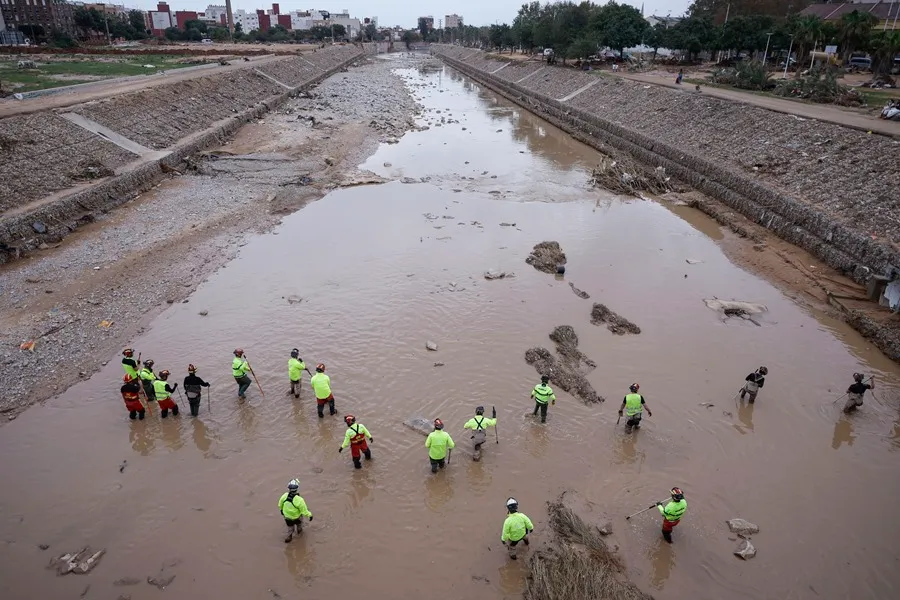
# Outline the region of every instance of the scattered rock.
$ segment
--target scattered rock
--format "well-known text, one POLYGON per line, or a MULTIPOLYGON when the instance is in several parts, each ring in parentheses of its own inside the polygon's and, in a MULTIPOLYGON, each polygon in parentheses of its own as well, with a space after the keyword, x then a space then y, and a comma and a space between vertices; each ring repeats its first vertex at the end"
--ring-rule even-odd
POLYGON ((485 279, 490 280, 509 278, 515 277, 515 274, 511 272, 507 272, 493 269, 486 271, 483 275, 485 279))
POLYGON ((401 183, 406 184, 413 184, 421 182, 417 179, 409 177, 404 177, 401 179, 401 183))
POLYGON ((170 298, 166 300, 167 305, 168 304, 174 304, 175 300, 176 299, 170 298))
POLYGON ((737 301, 727 301, 716 298, 710 299, 703 299, 708 308, 721 311, 726 314, 741 315, 750 315, 762 313, 768 310, 765 305, 747 302, 737 301))
POLYGON ((286 297, 287 302, 292 305, 301 303, 303 299, 298 295, 290 295, 286 297))
POLYGON ((703 261, 702 260, 690 259, 686 259, 686 263, 692 265, 694 265, 703 263, 703 261))
POLYGON ((740 518, 735 518, 727 521, 728 526, 731 532, 745 538, 750 535, 755 534, 759 532, 759 527, 756 525, 750 522, 740 518))
POLYGON ((534 246, 532 252, 526 259, 526 263, 541 271, 548 273, 556 273, 558 266, 566 264, 567 260, 558 242, 554 241, 545 241, 539 243, 534 246))
POLYGON ((113 586, 129 586, 138 585, 141 581, 140 579, 132 577, 123 577, 113 582, 113 586))
POLYGON ((32 223, 32 227, 37 234, 43 234, 47 232, 47 228, 45 224, 41 222, 37 221, 32 223))
POLYGON ((640 334, 641 330, 638 326, 617 314, 604 305, 599 303, 594 303, 591 315, 591 323, 598 326, 602 323, 606 323, 609 330, 617 335, 623 335, 627 333, 636 334, 640 334))
POLYGON ((612 521, 606 521, 597 527, 600 534, 606 536, 611 535, 613 532, 612 521))
POLYGON ((384 162, 383 165, 385 168, 389 168, 392 167, 392 163, 388 162, 384 162))
POLYGON ((47 568, 52 568, 56 569, 58 575, 64 575, 69 573, 82 574, 90 572, 99 562, 106 550, 104 549, 94 552, 88 547, 86 547, 74 553, 68 553, 51 560, 47 568))
POLYGON ((198 313, 201 316, 206 316, 208 315, 208 311, 207 310, 203 310, 198 313))
POLYGON ((516 225, 516 223, 511 223, 504 222, 500 223, 501 228, 502 227, 515 227, 516 225))
POLYGON ((331 157, 328 156, 324 157, 324 161, 328 166, 332 166, 335 164, 335 160, 331 157))
POLYGON ((38 546, 42 551, 47 550, 50 546, 47 544, 39 544, 39 546, 38 546))
POLYGON ((571 282, 569 282, 570 287, 577 297, 584 299, 588 299, 590 298, 589 294, 583 291, 578 288, 571 282))
POLYGON ((429 351, 437 351, 438 349, 438 345, 434 342, 430 340, 427 340, 425 344, 426 349, 429 351))
POLYGON ((148 576, 147 580, 148 584, 152 585, 156 587, 162 591, 172 583, 176 576, 175 574, 167 575, 160 574, 156 577, 148 576))
POLYGON ((755 547, 749 540, 744 539, 739 545, 737 549, 733 553, 744 560, 748 560, 754 557, 757 552, 755 547))
POLYGON ((432 365, 435 367, 440 367, 445 366, 445 363, 441 362, 436 362, 432 365))

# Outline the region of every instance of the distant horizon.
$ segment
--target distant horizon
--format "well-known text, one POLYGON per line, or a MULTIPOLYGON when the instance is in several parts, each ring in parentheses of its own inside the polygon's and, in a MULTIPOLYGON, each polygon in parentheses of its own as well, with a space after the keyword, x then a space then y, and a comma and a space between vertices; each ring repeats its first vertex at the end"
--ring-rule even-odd
MULTIPOLYGON (((435 26, 448 15, 456 14, 462 17, 466 25, 482 26, 497 23, 511 24, 524 0, 497 0, 487 3, 470 0, 454 0, 440 3, 428 0, 417 5, 414 13, 410 11, 408 3, 391 0, 379 3, 365 2, 358 0, 331 0, 323 6, 312 0, 302 4, 296 1, 274 3, 279 5, 279 11, 283 14, 298 10, 324 10, 337 13, 347 9, 353 18, 377 17, 379 26, 386 27, 401 26, 408 29, 415 29, 419 16, 432 16, 435 20, 435 26)), ((679 16, 685 12, 691 0, 623 0, 622 4, 628 4, 640 10, 644 6, 644 15, 679 16)), ((224 1, 194 0, 167 0, 170 11, 190 11, 203 12, 209 5, 224 6, 224 1)), ((232 0, 232 12, 242 9, 249 12, 259 9, 270 10, 274 2, 261 2, 257 0, 232 0)), ((126 9, 155 10, 158 2, 154 0, 125 0, 121 2, 109 2, 110 5, 124 5, 126 9)))

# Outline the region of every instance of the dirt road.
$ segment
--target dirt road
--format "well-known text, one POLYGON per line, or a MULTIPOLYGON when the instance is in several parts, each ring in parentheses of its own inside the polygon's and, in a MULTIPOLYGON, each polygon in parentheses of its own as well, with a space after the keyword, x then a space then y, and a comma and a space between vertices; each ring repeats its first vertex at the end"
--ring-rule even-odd
MULTIPOLYGON (((120 400, 119 349, 108 348, 101 371, 0 429, 0 451, 17 459, 1 462, 0 570, 10 597, 75 597, 91 585, 84 598, 157 596, 146 577, 175 575, 165 594, 235 598, 417 597, 426 588, 476 600, 520 597, 527 561, 510 562, 498 541, 508 495, 534 520, 536 544, 548 529, 545 502, 573 486, 614 523, 611 544, 620 547, 630 577, 658 599, 885 598, 899 585, 893 550, 898 530, 889 517, 900 489, 895 451, 900 447, 900 370, 847 327, 768 282, 778 276, 731 260, 742 253, 768 255, 674 197, 663 203, 616 197, 586 185, 598 154, 548 124, 449 71, 436 70, 425 61, 397 65, 422 111, 419 130, 381 147, 360 166, 393 182, 337 190, 284 219, 266 235, 247 235, 234 260, 210 276, 186 300, 165 309, 127 342, 180 380, 191 362, 211 385, 211 413, 130 422, 120 400), (547 334, 563 323, 575 327, 581 351, 598 365, 586 375, 606 403, 587 406, 561 391, 545 425, 533 422, 528 394, 538 375, 523 359, 526 348, 553 345, 547 334), (306 376, 299 401, 287 396, 286 361, 293 346, 310 365, 323 361, 330 375, 339 415, 318 419, 306 376), (414 417, 441 418, 458 445, 446 470, 431 476, 422 437, 401 423, 414 417), (673 484, 683 488, 690 506, 671 546, 662 541, 653 511, 626 522, 624 516, 662 498, 673 484), (294 476, 316 519, 288 545, 275 502, 294 476), (461 427, 479 404, 498 409, 500 432, 479 463, 469 460, 470 441, 461 427), (349 411, 373 433, 373 459, 357 472, 340 445, 349 411), (45 568, 49 558, 89 545, 108 552, 89 575, 58 576, 45 568), (616 426, 616 404, 635 380, 653 412, 635 436, 616 426), (557 279, 524 263, 533 245, 542 240, 559 240, 568 258, 566 278, 557 279), (835 406, 855 370, 877 375, 877 387, 857 415, 843 416, 835 406), (267 398, 254 387, 240 404, 229 366, 234 346, 246 349, 267 398), (760 525, 754 561, 739 561, 725 519, 743 517, 760 525), (639 335, 617 336, 590 323, 592 302, 601 302, 642 328, 639 335), (702 300, 716 297, 763 303, 769 309, 755 323, 710 310, 702 300), (770 368, 766 385, 753 406, 734 400, 746 374, 762 364, 770 368), (486 281, 487 269, 514 271, 517 277, 486 281), (590 300, 574 295, 569 283, 590 294, 590 300), (855 507, 835 518, 834 506, 855 507)), ((281 159, 334 161, 335 170, 312 178, 333 187, 378 138, 360 112, 341 122, 336 115, 388 104, 409 115, 414 110, 402 87, 366 67, 331 79, 306 106, 337 122, 304 148, 296 111, 248 126, 228 148, 243 154, 207 162, 204 171, 158 189, 145 205, 214 207, 200 191, 300 194, 306 186, 287 183, 306 169, 281 159)), ((221 244, 258 205, 224 217, 211 239, 221 244)), ((181 274, 190 273, 192 253, 180 248, 181 274)), ((139 268, 131 281, 153 282, 139 268)))

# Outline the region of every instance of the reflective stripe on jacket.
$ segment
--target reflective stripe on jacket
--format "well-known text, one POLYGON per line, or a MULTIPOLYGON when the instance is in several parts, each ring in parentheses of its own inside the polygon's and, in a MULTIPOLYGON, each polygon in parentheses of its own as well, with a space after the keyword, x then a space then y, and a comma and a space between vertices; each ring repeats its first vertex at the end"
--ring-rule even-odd
POLYGON ((517 542, 523 539, 527 533, 533 530, 533 522, 523 513, 517 512, 508 515, 504 522, 501 538, 501 541, 510 541, 517 542))
POLYGON ((166 381, 160 380, 154 380, 153 385, 154 389, 155 397, 157 401, 165 400, 171 396, 171 393, 166 389, 167 385, 166 381))
POLYGON ((532 391, 532 395, 539 404, 547 404, 551 400, 555 400, 555 395, 551 387, 542 383, 535 386, 532 391))
POLYGON ((686 510, 687 506, 687 501, 683 499, 677 502, 673 501, 668 502, 665 507, 661 506, 656 507, 667 521, 677 521, 681 519, 686 510))
POLYGON ((627 416, 633 416, 642 412, 643 408, 643 399, 641 395, 636 393, 632 393, 625 396, 625 411, 627 416))

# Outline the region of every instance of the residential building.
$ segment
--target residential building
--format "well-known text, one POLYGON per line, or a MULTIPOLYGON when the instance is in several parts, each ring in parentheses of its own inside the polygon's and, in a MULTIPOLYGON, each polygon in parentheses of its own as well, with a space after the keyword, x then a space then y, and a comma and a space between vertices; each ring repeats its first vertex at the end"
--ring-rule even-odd
POLYGON ((814 4, 807 7, 799 13, 803 16, 815 16, 825 21, 836 22, 840 21, 843 16, 854 11, 865 12, 872 14, 878 19, 875 29, 886 29, 890 30, 897 29, 900 24, 900 2, 892 0, 856 0, 852 2, 842 3, 814 4))
POLYGON ((175 25, 178 29, 183 31, 187 29, 186 25, 187 21, 198 20, 198 13, 195 11, 175 11, 175 25))
POLYGON ((176 26, 175 14, 171 10, 166 2, 159 2, 155 11, 147 11, 150 18, 150 29, 152 34, 156 37, 164 37, 166 29, 176 26))
POLYGON ((34 42, 35 38, 47 36, 54 30, 74 35, 78 32, 74 22, 73 11, 74 6, 62 0, 0 0, 0 12, 5 29, 22 32, 34 42))
POLYGON ((464 24, 462 16, 455 14, 451 14, 449 15, 445 15, 445 28, 450 29, 456 29, 464 24))
POLYGON ((227 22, 227 10, 225 6, 217 5, 208 5, 205 11, 197 13, 197 19, 204 22, 209 26, 226 26, 227 22))
POLYGON ((244 33, 248 33, 251 31, 259 29, 259 20, 256 12, 248 12, 243 9, 239 9, 233 15, 235 25, 239 24, 241 25, 241 29, 244 33))
POLYGON ((434 17, 432 16, 425 16, 423 17, 419 17, 419 21, 420 20, 424 19, 426 27, 429 31, 434 29, 434 17))
MULTIPOLYGON (((84 3, 84 7, 88 9, 94 9, 101 13, 105 13, 110 16, 119 15, 124 15, 128 12, 123 5, 110 4, 106 3, 84 3)), ((76 3, 77 6, 80 3, 76 3)))

